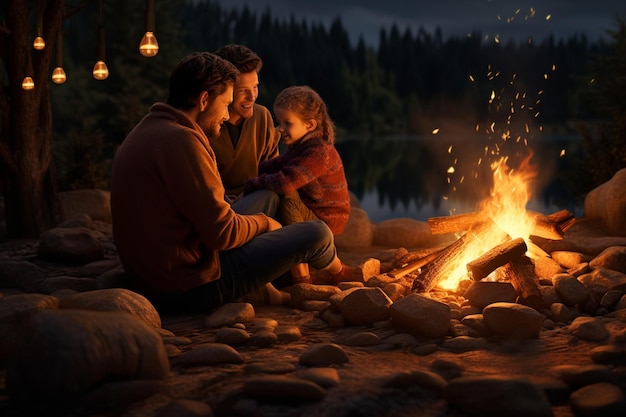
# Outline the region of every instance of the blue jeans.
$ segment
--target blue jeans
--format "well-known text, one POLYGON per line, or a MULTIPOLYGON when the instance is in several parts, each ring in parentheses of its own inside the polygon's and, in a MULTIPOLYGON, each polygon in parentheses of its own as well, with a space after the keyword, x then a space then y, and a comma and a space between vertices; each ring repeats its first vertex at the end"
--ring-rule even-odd
POLYGON ((325 223, 319 219, 285 226, 275 231, 261 234, 240 247, 220 253, 221 274, 220 278, 184 292, 148 296, 160 313, 195 313, 210 312, 222 304, 234 301, 282 275, 298 263, 307 263, 317 269, 322 269, 328 266, 336 255, 333 234, 325 223))
POLYGON ((275 192, 268 190, 257 190, 239 199, 231 205, 232 209, 237 213, 242 214, 251 214, 264 213, 270 217, 274 217, 280 202, 280 197, 275 192))

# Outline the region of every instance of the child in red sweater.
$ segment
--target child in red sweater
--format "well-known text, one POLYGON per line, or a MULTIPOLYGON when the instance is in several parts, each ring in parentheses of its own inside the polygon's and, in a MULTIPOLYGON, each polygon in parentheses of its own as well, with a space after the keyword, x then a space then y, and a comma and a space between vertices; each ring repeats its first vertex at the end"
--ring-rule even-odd
MULTIPOLYGON (((281 195, 281 202, 276 215, 278 221, 284 225, 310 220, 323 220, 335 235, 343 233, 350 211, 350 200, 347 183, 341 158, 334 145, 335 139, 335 132, 325 104, 317 92, 307 86, 294 86, 285 89, 276 97, 273 108, 278 125, 278 130, 287 148, 283 154, 263 162, 259 166, 259 176, 248 180, 245 187, 247 193, 260 189, 269 189, 281 195)), ((291 271, 294 282, 310 282, 310 276, 307 264, 298 264, 291 271)), ((335 283, 348 280, 352 270, 345 265, 342 272, 332 277, 335 283)))

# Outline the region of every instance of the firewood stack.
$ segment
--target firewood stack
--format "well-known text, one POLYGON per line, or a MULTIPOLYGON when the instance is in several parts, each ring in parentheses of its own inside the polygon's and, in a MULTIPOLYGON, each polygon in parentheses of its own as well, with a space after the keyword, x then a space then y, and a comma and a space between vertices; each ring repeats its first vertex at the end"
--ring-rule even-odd
MULTIPOLYGON (((403 259, 404 263, 389 273, 393 277, 400 277, 417 271, 417 275, 412 285, 412 292, 425 293, 434 288, 440 280, 447 278, 441 275, 445 265, 453 261, 477 240, 482 241, 489 239, 492 248, 466 264, 468 277, 476 282, 495 274, 499 280, 509 280, 517 292, 521 302, 537 309, 541 307, 541 297, 539 289, 539 278, 535 272, 531 257, 550 256, 536 245, 521 238, 513 238, 499 228, 488 215, 478 212, 472 212, 463 214, 431 218, 427 219, 433 234, 463 233, 461 237, 445 248, 428 252, 420 251, 418 256, 409 252, 403 259)), ((551 240, 562 240, 566 230, 574 224, 575 216, 565 209, 549 215, 528 212, 534 221, 531 235, 551 240)))

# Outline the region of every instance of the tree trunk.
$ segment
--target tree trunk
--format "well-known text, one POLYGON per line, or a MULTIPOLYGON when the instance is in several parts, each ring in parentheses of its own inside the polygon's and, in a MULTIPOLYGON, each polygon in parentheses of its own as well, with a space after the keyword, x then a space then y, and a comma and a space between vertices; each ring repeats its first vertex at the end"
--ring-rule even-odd
POLYGON ((0 34, 0 56, 6 69, 8 85, 3 85, 0 94, 0 108, 2 112, 2 120, 0 124, 0 155, 2 179, 0 183, 4 195, 5 215, 8 238, 38 237, 42 232, 55 225, 58 220, 58 211, 56 180, 52 150, 52 119, 49 92, 50 63, 54 54, 57 35, 61 27, 64 9, 64 0, 44 0, 38 3, 25 0, 1 0, 0 4, 5 18, 5 29, 0 34), (37 19, 29 19, 29 13, 35 15, 42 12, 42 34, 46 43, 45 49, 38 51, 32 47, 34 31, 28 23, 37 19), (28 53, 32 58, 32 75, 35 85, 34 90, 26 91, 21 88, 28 61, 28 53))

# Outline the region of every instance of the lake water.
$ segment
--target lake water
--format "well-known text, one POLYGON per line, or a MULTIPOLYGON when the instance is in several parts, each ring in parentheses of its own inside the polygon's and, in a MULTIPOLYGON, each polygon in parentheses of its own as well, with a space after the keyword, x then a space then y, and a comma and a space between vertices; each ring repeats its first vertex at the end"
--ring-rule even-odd
POLYGON ((486 155, 489 144, 476 139, 454 140, 447 138, 419 138, 351 140, 340 141, 336 145, 342 157, 350 190, 355 194, 373 222, 402 217, 425 221, 430 217, 458 214, 477 210, 480 202, 489 195, 494 176, 487 160, 507 156, 511 167, 517 170, 517 165, 530 150, 533 154, 531 161, 538 173, 532 182, 533 196, 526 205, 526 209, 546 214, 566 209, 578 216, 582 216, 582 202, 571 194, 566 183, 568 171, 572 169, 572 159, 582 151, 579 138, 571 137, 546 137, 534 140, 533 144, 498 146, 499 155, 486 155), (447 171, 452 165, 456 168, 452 175, 447 171))

